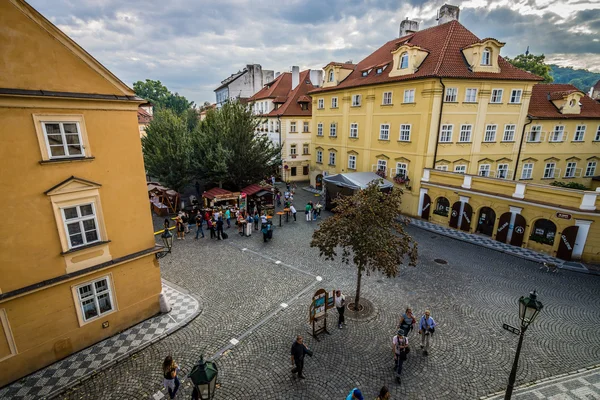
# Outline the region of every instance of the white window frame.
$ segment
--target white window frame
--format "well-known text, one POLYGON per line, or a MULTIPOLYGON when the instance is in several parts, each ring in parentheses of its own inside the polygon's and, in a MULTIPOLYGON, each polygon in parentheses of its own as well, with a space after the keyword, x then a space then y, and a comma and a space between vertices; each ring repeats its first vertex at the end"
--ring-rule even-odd
POLYGON ((458 88, 446 88, 446 94, 445 92, 444 102, 450 102, 452 103, 457 102, 458 96, 458 88))
POLYGON ((336 97, 332 97, 331 102, 331 108, 338 108, 338 98, 336 97))
POLYGON ((502 179, 508 179, 508 175, 509 169, 508 170, 509 164, 505 163, 502 163, 497 165, 496 177, 502 179))
POLYGON ((481 65, 487 66, 491 65, 491 55, 492 53, 490 48, 486 47, 482 52, 481 65))
POLYGON ((565 170, 565 173, 564 178, 572 178, 576 177, 577 163, 578 162, 567 162, 565 170))
POLYGON ((384 174, 386 177, 388 172, 387 167, 387 160, 377 159, 376 171, 383 170, 384 172, 384 174))
POLYGON ((296 121, 290 121, 290 133, 297 133, 297 125, 296 121))
POLYGON ((532 179, 534 164, 535 163, 524 163, 522 167, 522 171, 520 179, 532 179))
POLYGON ((573 139, 573 141, 578 142, 583 142, 585 137, 585 134, 587 127, 586 125, 577 125, 576 128, 573 139))
POLYGON ((396 173, 394 174, 406 177, 408 177, 408 165, 407 163, 397 162, 396 165, 396 173))
POLYGON ((492 92, 490 98, 490 103, 493 104, 501 104, 502 102, 503 93, 503 89, 492 89, 492 92))
POLYGON ((489 143, 496 142, 497 125, 495 124, 488 124, 485 129, 484 138, 483 142, 489 143))
POLYGON ((390 128, 390 124, 380 124, 380 127, 379 140, 389 140, 390 128))
POLYGON ((330 125, 330 129, 329 136, 332 137, 337 137, 337 124, 335 123, 331 123, 330 125))
POLYGON ((464 102, 469 103, 476 103, 477 101, 477 95, 478 89, 476 88, 467 88, 465 91, 465 98, 464 102))
POLYGON ((516 125, 514 124, 506 124, 503 136, 503 142, 515 142, 516 125))
POLYGON ((323 160, 323 151, 321 150, 317 150, 316 153, 316 162, 322 164, 323 160))
POLYGON ((392 97, 393 93, 390 91, 388 92, 384 92, 382 98, 382 105, 392 105, 392 97))
POLYGON ((466 174, 466 170, 467 166, 465 165, 456 165, 454 168, 454 172, 464 174, 466 174))
POLYGON ((490 164, 481 164, 479 165, 478 176, 484 177, 488 177, 490 176, 491 166, 490 164))
POLYGON ((308 143, 304 143, 303 146, 303 155, 309 155, 310 153, 310 145, 308 143))
POLYGON ((317 126, 317 136, 323 136, 323 123, 318 123, 317 126))
POLYGON ((295 144, 290 144, 290 155, 292 156, 296 156, 297 154, 297 144, 293 143, 295 144))
POLYGON ((97 243, 102 241, 101 229, 98 223, 98 217, 95 202, 86 202, 84 203, 68 206, 60 207, 62 219, 66 237, 67 243, 69 249, 76 249, 93 243, 97 243), (73 245, 71 241, 71 236, 69 233, 68 224, 78 223, 80 228, 80 234, 83 240, 83 243, 78 245, 73 245), (88 241, 86 235, 87 231, 84 228, 83 221, 93 220, 94 222, 97 239, 93 241, 88 241), (75 218, 67 219, 65 213, 65 209, 75 208, 78 216, 75 218), (90 205, 92 209, 92 216, 81 216, 81 207, 90 205))
POLYGON ((358 138, 358 123, 351 123, 350 126, 349 138, 358 138))
POLYGON ((329 72, 328 78, 328 82, 334 82, 334 71, 332 68, 329 72))
POLYGON ((108 275, 76 286, 75 285, 74 290, 81 318, 81 322, 84 324, 88 323, 101 317, 116 311, 117 309, 113 294, 112 282, 111 277, 108 275), (96 316, 86 319, 83 301, 92 300, 97 312, 96 316), (101 311, 98 299, 99 296, 105 295, 107 293, 110 303, 111 309, 103 312, 101 311), (91 286, 91 296, 83 298, 80 292, 80 289, 87 286, 91 286), (98 292, 96 288, 96 282, 106 281, 106 290, 98 292))
POLYGON ((330 151, 329 154, 329 165, 335 166, 336 164, 336 153, 332 151, 330 151))
POLYGON ((564 136, 565 126, 563 125, 556 125, 550 135, 549 141, 552 142, 560 142, 564 141, 564 136))
POLYGON ((405 52, 400 55, 399 69, 405 69, 409 67, 409 57, 407 52, 405 52))
POLYGON ((399 134, 399 141, 408 142, 411 140, 411 124, 402 124, 400 125, 399 134))
POLYGON ((521 89, 512 89, 510 99, 509 104, 521 104, 522 94, 523 90, 521 89))
POLYGON ((464 124, 460 126, 459 142, 462 143, 467 143, 471 142, 472 129, 472 125, 470 124, 464 124))
POLYGON ((451 124, 444 124, 441 126, 440 133, 439 142, 442 143, 451 143, 452 141, 453 129, 453 125, 451 124), (444 136, 447 135, 447 137, 444 136))
POLYGON ((555 178, 556 170, 556 163, 554 162, 549 162, 545 164, 543 176, 544 179, 551 179, 555 178))
POLYGON ((536 143, 538 143, 542 141, 542 126, 540 125, 532 125, 529 130, 527 138, 527 142, 536 143), (532 138, 532 133, 536 137, 532 138), (533 140, 531 139, 536 139, 537 137, 537 140, 533 140))
MULTIPOLYGON (((77 121, 54 121, 46 120, 41 122, 45 141, 49 159, 81 158, 86 157, 86 152, 83 135, 82 135, 80 123, 77 121), (46 124, 58 124, 62 143, 62 147, 65 153, 64 155, 53 156, 52 153, 51 148, 56 147, 61 147, 58 145, 51 145, 47 134, 46 124), (79 145, 81 149, 81 154, 69 154, 69 145, 67 144, 66 135, 64 128, 64 124, 74 124, 77 129, 77 136, 79 141, 79 145)), ((51 135, 58 135, 54 133, 51 135)), ((68 134, 71 135, 75 134, 68 134)))
POLYGON ((324 98, 319 98, 318 101, 318 109, 324 109, 324 98))
POLYGON ((309 133, 310 131, 310 122, 306 121, 304 121, 303 124, 303 133, 309 133))
POLYGON ((415 89, 407 89, 405 90, 404 91, 404 99, 403 103, 414 103, 415 101, 415 89))
POLYGON ((595 136, 594 141, 600 141, 600 125, 599 125, 596 132, 595 136))
POLYGON ((356 159, 357 159, 356 155, 349 155, 348 158, 348 169, 352 169, 355 170, 356 168, 356 159))
POLYGON ((440 166, 436 166, 435 169, 441 171, 448 171, 448 165, 438 165, 440 166))
POLYGON ((596 161, 589 161, 587 164, 586 168, 585 177, 593 177, 595 174, 597 163, 596 161))
POLYGON ((363 97, 359 94, 354 94, 356 95, 352 95, 352 107, 360 107, 361 105, 361 97, 363 97))

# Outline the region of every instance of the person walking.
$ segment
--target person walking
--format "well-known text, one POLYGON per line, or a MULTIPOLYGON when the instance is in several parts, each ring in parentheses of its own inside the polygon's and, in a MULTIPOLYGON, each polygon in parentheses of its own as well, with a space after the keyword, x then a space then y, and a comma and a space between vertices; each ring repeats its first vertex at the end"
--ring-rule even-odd
POLYGON ((219 217, 217 221, 217 240, 222 240, 223 228, 224 222, 222 218, 223 217, 219 217))
POLYGON ((177 239, 180 240, 184 240, 185 238, 185 229, 184 224, 180 215, 175 218, 176 223, 177 239))
POLYGON ((198 240, 199 233, 200 234, 202 234, 202 238, 206 237, 205 236, 202 228, 203 222, 203 217, 200 210, 198 210, 198 211, 195 218, 196 226, 196 234, 195 239, 198 240))
POLYGON ((215 225, 211 217, 207 221, 207 227, 210 231, 210 239, 212 239, 216 238, 215 227, 215 225))
POLYGON ((412 312, 412 310, 409 306, 407 309, 406 307, 405 313, 401 316, 398 324, 397 329, 401 329, 404 331, 405 337, 409 335, 410 331, 412 331, 416 321, 412 312))
POLYGON ((246 222, 242 212, 238 212, 236 218, 237 218, 238 234, 241 236, 245 235, 244 234, 244 226, 246 222))
POLYGON ((231 228, 230 227, 230 223, 231 213, 229 207, 225 212, 225 216, 227 224, 227 229, 231 228))
POLYGON ((421 341, 421 349, 423 349, 423 355, 428 356, 430 336, 432 336, 435 331, 436 324, 434 320, 430 315, 430 310, 426 310, 420 321, 419 328, 419 332, 422 336, 421 341))
POLYGON ((297 373, 299 379, 305 379, 305 377, 302 372, 303 372, 305 354, 308 354, 308 349, 303 342, 303 336, 298 335, 296 339, 291 348, 291 359, 293 368, 291 372, 293 374, 297 373))
POLYGON ((338 312, 338 329, 342 329, 345 324, 344 312, 345 310, 345 297, 342 293, 341 290, 337 290, 335 296, 335 305, 338 312))
POLYGON ((397 383, 401 384, 401 376, 403 364, 407 358, 408 350, 408 339, 404 335, 406 334, 401 329, 397 331, 397 335, 393 337, 392 344, 392 349, 393 351, 395 364, 394 369, 396 372, 396 379, 397 383))
POLYGON ((319 200, 315 206, 316 212, 316 216, 320 218, 321 216, 321 212, 322 206, 319 200))
POLYGON ((281 195, 279 191, 277 191, 276 198, 277 206, 281 206, 281 195))
POLYGON ((347 400, 364 400, 364 398, 361 391, 357 388, 353 388, 348 395, 346 399, 347 400))
POLYGON ((311 217, 311 213, 312 207, 310 203, 311 202, 308 202, 305 207, 305 211, 306 221, 309 222, 310 222, 312 218, 311 217))
POLYGON ((182 212, 181 217, 182 221, 184 225, 184 233, 187 234, 189 233, 189 214, 188 216, 187 212, 182 212))
POLYGON ((254 222, 254 230, 258 231, 259 228, 258 227, 260 218, 258 212, 255 212, 253 220, 254 222))
POLYGON ((390 394, 388 388, 385 386, 383 386, 380 390, 379 396, 375 399, 378 400, 389 400, 390 398, 390 394))
POLYGON ((163 384, 167 390, 169 395, 170 400, 174 398, 179 388, 180 384, 177 374, 180 369, 171 356, 167 356, 163 362, 163 384))
POLYGON ((292 213, 294 221, 297 221, 296 216, 297 211, 295 207, 292 205, 294 204, 290 204, 289 208, 291 213, 292 213))

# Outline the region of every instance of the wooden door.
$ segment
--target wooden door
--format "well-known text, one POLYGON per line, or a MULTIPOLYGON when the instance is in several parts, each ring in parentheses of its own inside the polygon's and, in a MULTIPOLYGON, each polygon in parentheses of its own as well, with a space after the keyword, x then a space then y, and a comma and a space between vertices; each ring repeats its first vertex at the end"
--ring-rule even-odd
POLYGON ((452 207, 450 218, 449 225, 454 228, 458 228, 458 222, 460 210, 461 202, 455 202, 452 207))
POLYGON ((510 222, 511 217, 511 213, 510 212, 506 212, 500 216, 499 222, 496 234, 496 240, 502 242, 502 243, 506 243, 510 222))
POLYGON ((430 215, 431 205, 431 199, 429 195, 425 193, 424 195, 422 208, 421 213, 421 218, 425 220, 428 220, 430 215))
POLYGON ((526 226, 526 221, 524 217, 520 214, 516 214, 515 219, 513 231, 510 244, 514 246, 521 247, 523 242, 526 226))
POLYGON ((575 245, 575 241, 578 231, 578 226, 570 226, 563 230, 560 236, 559 240, 559 244, 557 252, 557 257, 561 259, 569 261, 572 259, 572 255, 573 249, 575 245))
POLYGON ((467 203, 464 203, 462 216, 461 225, 460 229, 468 232, 470 229, 472 215, 473 211, 471 205, 467 203))

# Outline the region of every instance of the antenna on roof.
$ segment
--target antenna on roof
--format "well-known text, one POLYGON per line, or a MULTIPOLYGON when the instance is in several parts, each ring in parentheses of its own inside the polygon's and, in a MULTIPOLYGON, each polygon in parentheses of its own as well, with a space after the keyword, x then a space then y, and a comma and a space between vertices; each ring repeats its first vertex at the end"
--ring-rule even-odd
POLYGON ((526 56, 530 55, 529 54, 529 47, 528 45, 525 53, 526 56))
POLYGON ((439 8, 436 13, 436 21, 439 21, 440 17, 439 19, 439 8))

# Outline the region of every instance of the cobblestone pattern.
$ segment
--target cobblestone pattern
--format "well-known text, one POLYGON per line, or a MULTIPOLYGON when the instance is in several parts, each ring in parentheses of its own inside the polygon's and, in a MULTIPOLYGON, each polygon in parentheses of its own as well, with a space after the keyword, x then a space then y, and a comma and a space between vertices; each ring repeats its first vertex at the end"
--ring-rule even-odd
MULTIPOLYGON (((259 234, 245 239, 233 233, 227 241, 194 240, 176 241, 174 254, 160 261, 164 276, 196 294, 203 304, 203 314, 186 327, 128 360, 87 381, 65 397, 97 399, 149 398, 161 388, 160 364, 165 355, 172 354, 182 366, 182 376, 189 371, 201 354, 213 354, 243 331, 248 335, 219 359, 221 387, 216 396, 221 399, 322 399, 343 398, 352 387, 359 386, 367 398, 374 398, 381 385, 389 385, 393 398, 473 399, 501 390, 506 384, 518 338, 501 328, 503 323, 517 326, 517 298, 536 288, 545 307, 543 313, 528 331, 523 346, 517 383, 529 382, 596 364, 600 356, 600 337, 597 333, 600 316, 597 277, 577 274, 548 274, 540 271, 538 264, 409 226, 407 230, 419 243, 419 262, 416 268, 401 266, 398 277, 388 279, 375 273, 363 278, 362 295, 377 307, 374 317, 366 321, 349 321, 346 329, 338 330, 335 325, 335 311, 331 314, 329 324, 331 335, 318 342, 309 337, 307 319, 311 290, 252 332, 248 330, 306 287, 318 275, 324 279, 319 286, 329 289, 338 288, 353 295, 356 282, 356 268, 319 258, 317 249, 309 247, 310 237, 318 222, 306 222, 301 213, 296 223, 290 222, 275 230, 273 240, 264 244, 259 234), (424 357, 418 350, 418 335, 413 331, 409 337, 412 351, 405 365, 401 386, 394 382, 391 342, 399 314, 409 305, 419 316, 428 307, 438 323, 429 357, 424 357), (289 349, 296 334, 303 334, 316 355, 306 361, 306 381, 295 381, 290 373, 289 349), (434 263, 436 257, 448 260, 447 266, 434 263), (248 248, 270 258, 266 259, 240 248, 248 248), (294 266, 311 274, 302 273, 287 266, 294 266)), ((298 209, 305 201, 317 199, 312 193, 298 191, 294 199, 298 209)), ((189 398, 191 389, 187 380, 182 387, 181 398, 189 398)))

